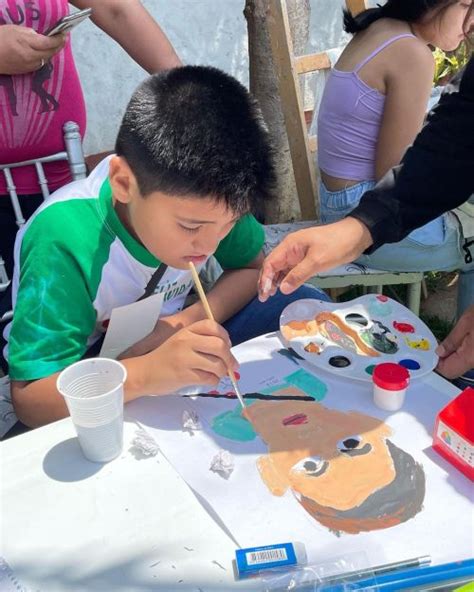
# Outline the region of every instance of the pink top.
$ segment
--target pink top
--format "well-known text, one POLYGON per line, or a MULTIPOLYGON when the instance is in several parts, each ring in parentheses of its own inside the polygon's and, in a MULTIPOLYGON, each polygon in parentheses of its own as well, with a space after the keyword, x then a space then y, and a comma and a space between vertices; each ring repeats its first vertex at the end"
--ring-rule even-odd
MULTIPOLYGON (((40 70, 22 75, 0 75, 0 163, 5 164, 17 162, 51 154, 64 150, 62 125, 71 120, 79 124, 82 137, 85 131, 86 117, 84 100, 72 53, 69 39, 64 49, 57 54, 40 70)), ((67 0, 0 0, 0 25, 12 24, 35 28, 39 32, 43 32, 63 16, 70 13, 67 0)), ((41 193, 33 166, 12 171, 18 194, 41 193)), ((58 162, 45 165, 45 172, 51 189, 56 189, 70 180, 69 168, 66 162, 58 162)), ((4 176, 0 172, 0 194, 7 194, 4 176)))
POLYGON ((369 55, 350 72, 345 72, 333 69, 327 81, 321 103, 318 118, 318 163, 321 170, 327 174, 337 178, 365 181, 375 180, 375 164, 376 148, 384 109, 385 95, 365 83, 358 74, 362 67, 389 45, 400 39, 415 36, 407 33, 398 35, 386 41, 369 55))

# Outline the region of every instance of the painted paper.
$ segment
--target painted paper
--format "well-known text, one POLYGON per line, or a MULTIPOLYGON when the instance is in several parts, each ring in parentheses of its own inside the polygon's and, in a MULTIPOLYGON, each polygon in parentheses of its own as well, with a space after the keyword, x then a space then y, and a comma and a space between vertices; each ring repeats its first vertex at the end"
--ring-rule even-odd
POLYGON ((434 563, 473 556, 474 548, 471 532, 462 516, 472 515, 472 492, 466 479, 431 453, 431 431, 436 413, 448 401, 447 396, 419 380, 409 388, 403 410, 389 414, 374 406, 370 385, 318 370, 303 360, 282 354, 282 342, 275 336, 264 336, 235 348, 234 352, 240 363, 239 389, 244 396, 247 407, 244 414, 227 378, 214 389, 205 389, 197 396, 144 398, 131 404, 132 413, 155 438, 164 454, 186 481, 213 517, 241 546, 265 545, 287 540, 299 540, 305 544, 311 562, 320 562, 350 552, 366 552, 373 564, 430 554, 434 563), (233 473, 227 478, 209 468, 219 451, 228 451, 233 460, 233 473), (184 410, 195 412, 203 428, 191 435, 183 429, 182 420, 184 410))

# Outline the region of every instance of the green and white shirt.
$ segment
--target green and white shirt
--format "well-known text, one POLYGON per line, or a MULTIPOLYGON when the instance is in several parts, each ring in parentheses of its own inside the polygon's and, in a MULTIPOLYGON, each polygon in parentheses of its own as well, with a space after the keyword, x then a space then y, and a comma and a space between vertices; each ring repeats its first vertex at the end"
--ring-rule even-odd
MULTIPOLYGON (((49 376, 81 358, 87 350, 104 332, 113 309, 136 301, 143 295, 145 288, 160 262, 128 233, 120 221, 113 207, 111 189, 108 180, 108 158, 101 162, 87 179, 74 182, 58 190, 34 215, 18 234, 15 246, 15 271, 13 281, 14 319, 4 332, 8 343, 4 354, 8 357, 10 378, 14 380, 33 380, 49 376)), ((253 216, 247 215, 238 221, 232 230, 219 245, 215 257, 224 269, 236 269, 245 266, 259 254, 264 242, 263 229, 253 216)), ((192 285, 190 271, 171 268, 167 268, 155 291, 165 295, 161 315, 165 316, 179 312, 192 285)))

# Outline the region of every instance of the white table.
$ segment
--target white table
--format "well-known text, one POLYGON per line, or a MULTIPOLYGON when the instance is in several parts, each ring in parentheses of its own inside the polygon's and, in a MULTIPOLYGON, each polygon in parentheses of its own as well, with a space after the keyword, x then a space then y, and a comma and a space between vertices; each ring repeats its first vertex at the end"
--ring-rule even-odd
POLYGON ((72 423, 67 419, 12 439, 2 443, 2 518, 0 555, 5 558, 23 585, 44 592, 64 591, 105 592, 167 590, 221 590, 229 588, 233 581, 231 562, 236 546, 209 516, 186 485, 162 455, 137 459, 130 450, 137 427, 132 421, 125 422, 125 444, 123 454, 113 462, 103 465, 88 462, 82 457, 72 423))
MULTIPOLYGON (((2 513, 0 555, 5 558, 23 585, 42 592, 69 591, 141 592, 159 590, 221 591, 231 589, 260 590, 257 582, 234 582, 231 563, 236 545, 203 508, 191 491, 161 454, 153 457, 137 458, 130 447, 138 427, 130 417, 125 424, 125 445, 121 457, 106 465, 90 463, 82 457, 71 421, 67 419, 1 443, 1 461, 2 513)), ((460 391, 433 373, 424 378, 424 385, 434 387, 451 397, 460 391)), ((128 412, 141 406, 138 400, 128 412)))

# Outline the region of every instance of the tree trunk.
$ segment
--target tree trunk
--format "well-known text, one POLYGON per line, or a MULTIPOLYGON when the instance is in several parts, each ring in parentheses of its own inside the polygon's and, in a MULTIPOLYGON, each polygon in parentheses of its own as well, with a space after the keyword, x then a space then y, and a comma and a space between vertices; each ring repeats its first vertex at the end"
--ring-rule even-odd
MULTIPOLYGON (((278 83, 276 78, 267 26, 267 11, 269 3, 277 0, 246 0, 244 14, 247 21, 249 45, 249 68, 250 90, 259 102, 265 120, 269 128, 276 152, 276 166, 278 178, 277 196, 265 207, 265 223, 274 223, 291 221, 300 217, 300 211, 287 136, 279 96, 278 83)), ((309 0, 286 0, 295 56, 305 53, 309 35, 309 27, 310 7, 309 0)))

